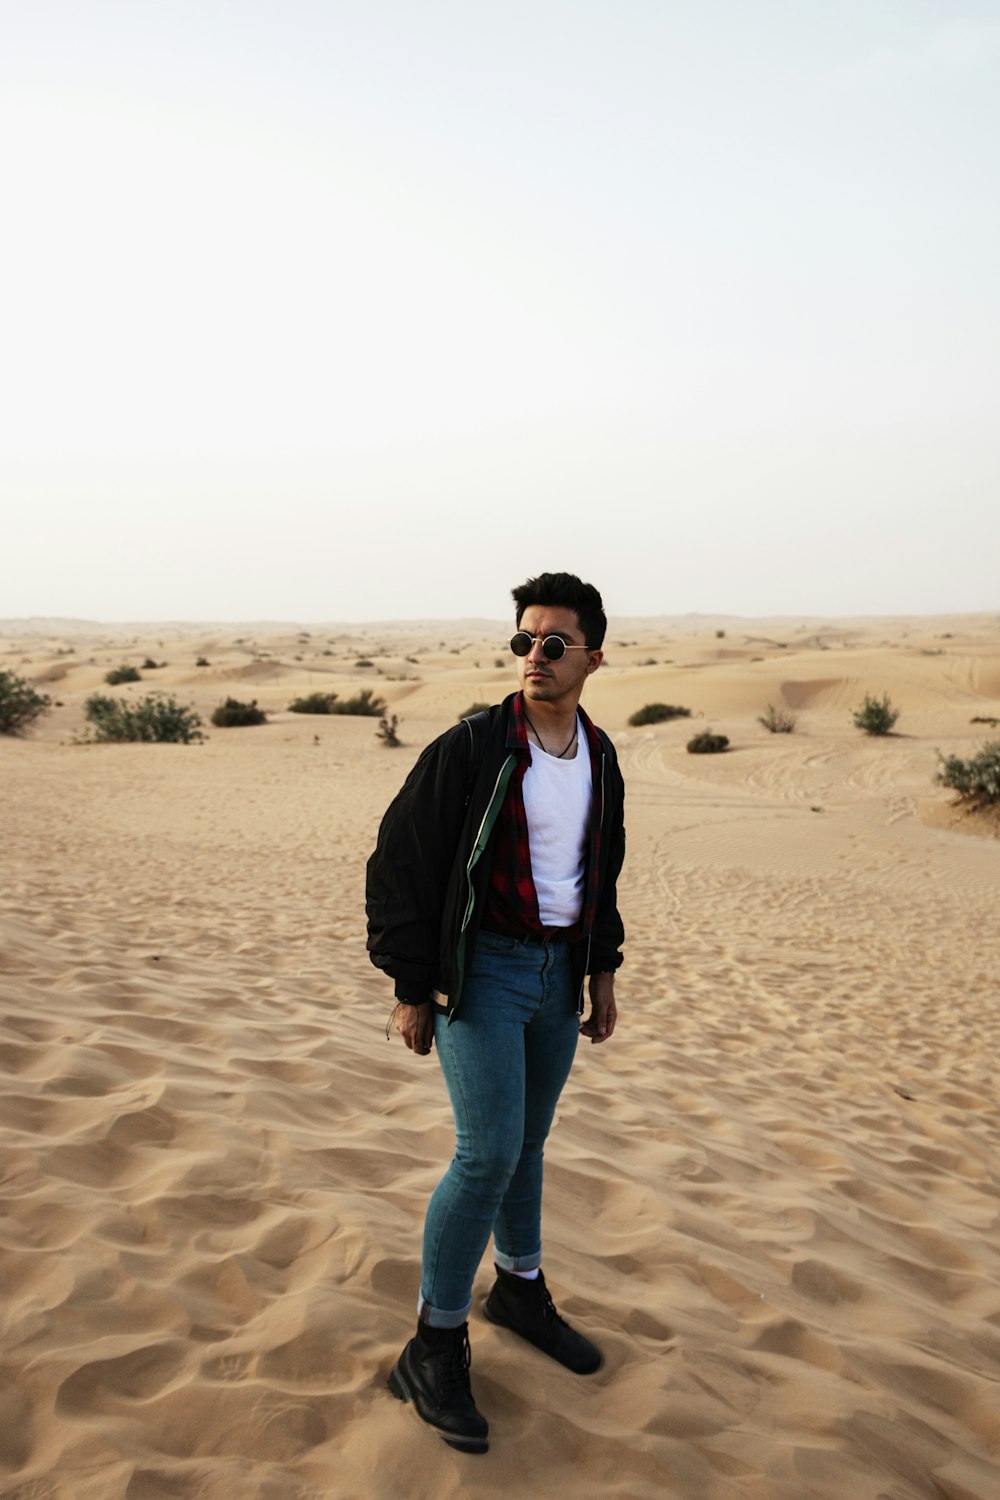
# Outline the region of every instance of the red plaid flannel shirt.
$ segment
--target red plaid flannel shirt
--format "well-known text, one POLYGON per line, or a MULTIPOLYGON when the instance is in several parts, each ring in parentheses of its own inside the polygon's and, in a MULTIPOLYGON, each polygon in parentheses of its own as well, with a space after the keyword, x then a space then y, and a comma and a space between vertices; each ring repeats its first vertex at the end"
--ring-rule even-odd
MULTIPOLYGON (((512 774, 494 832, 493 860, 484 914, 485 927, 513 936, 540 935, 546 932, 539 915, 538 900, 531 870, 528 827, 522 792, 523 776, 532 760, 522 693, 514 697, 505 747, 515 753, 519 761, 512 774)), ((584 710, 579 710, 591 759, 592 789, 589 837, 585 863, 584 903, 573 935, 587 935, 592 928, 597 906, 600 839, 602 747, 597 731, 584 710)))

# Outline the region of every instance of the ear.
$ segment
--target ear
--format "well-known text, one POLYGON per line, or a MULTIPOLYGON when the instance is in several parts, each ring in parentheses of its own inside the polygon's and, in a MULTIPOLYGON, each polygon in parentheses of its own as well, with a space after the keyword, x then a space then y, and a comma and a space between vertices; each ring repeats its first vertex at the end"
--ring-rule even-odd
POLYGON ((602 663, 604 655, 603 650, 598 649, 593 651, 588 652, 587 663, 587 673, 589 675, 596 671, 602 663))

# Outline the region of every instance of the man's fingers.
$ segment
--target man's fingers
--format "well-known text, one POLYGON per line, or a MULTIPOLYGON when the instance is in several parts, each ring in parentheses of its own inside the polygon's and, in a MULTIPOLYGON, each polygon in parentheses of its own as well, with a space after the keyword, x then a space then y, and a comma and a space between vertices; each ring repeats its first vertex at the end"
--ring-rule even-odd
POLYGON ((613 1034, 617 1018, 617 1011, 613 1002, 605 1009, 593 1005, 589 1018, 580 1027, 581 1033, 589 1037, 593 1043, 599 1043, 605 1041, 613 1034))
POLYGON ((395 1027, 403 1039, 408 1049, 420 1055, 427 1055, 432 1049, 434 1029, 434 1019, 430 1011, 417 1011, 412 1007, 404 1007, 400 1004, 394 1016, 395 1027))

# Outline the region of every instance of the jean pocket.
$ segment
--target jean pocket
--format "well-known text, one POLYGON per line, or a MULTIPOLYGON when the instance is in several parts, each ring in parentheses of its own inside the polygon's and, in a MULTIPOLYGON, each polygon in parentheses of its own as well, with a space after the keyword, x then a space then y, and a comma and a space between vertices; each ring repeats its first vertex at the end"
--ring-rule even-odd
POLYGON ((517 952, 522 946, 521 941, 514 937, 480 930, 476 940, 476 951, 478 952, 508 955, 517 952))

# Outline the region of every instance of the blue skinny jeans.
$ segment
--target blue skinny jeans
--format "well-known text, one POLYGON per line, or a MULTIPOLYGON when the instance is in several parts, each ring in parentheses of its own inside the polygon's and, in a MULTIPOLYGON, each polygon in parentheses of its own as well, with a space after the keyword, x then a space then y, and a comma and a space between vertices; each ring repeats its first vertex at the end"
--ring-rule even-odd
POLYGON ((507 1270, 528 1270, 540 1265, 543 1149, 576 1049, 580 1028, 567 945, 540 945, 480 932, 471 961, 458 1013, 450 1025, 442 1014, 435 1018, 435 1041, 455 1117, 456 1141, 454 1157, 432 1196, 425 1221, 420 1314, 434 1327, 456 1327, 464 1323, 471 1308, 473 1280, 492 1232, 496 1264, 507 1270))

